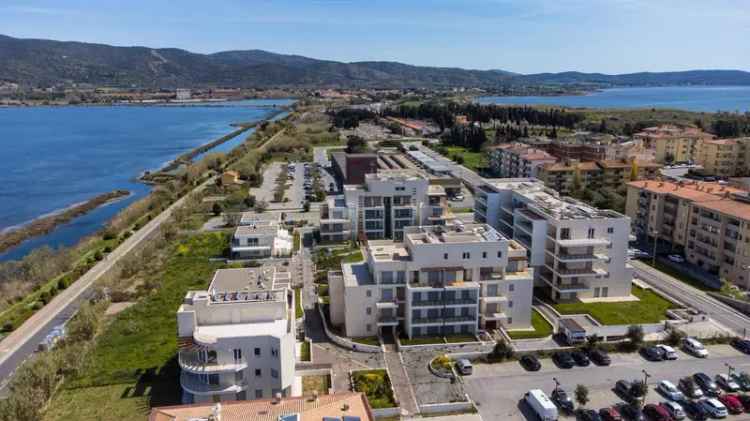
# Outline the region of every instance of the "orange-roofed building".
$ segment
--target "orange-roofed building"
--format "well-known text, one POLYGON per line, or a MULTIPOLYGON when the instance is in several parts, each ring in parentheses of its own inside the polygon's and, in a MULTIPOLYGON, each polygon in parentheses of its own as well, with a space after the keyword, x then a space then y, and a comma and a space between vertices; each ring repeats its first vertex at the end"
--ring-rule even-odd
POLYGON ((646 147, 655 149, 655 158, 658 163, 663 163, 689 161, 695 161, 699 154, 700 142, 703 140, 713 139, 714 136, 699 129, 694 127, 688 127, 684 128, 671 125, 664 125, 662 126, 646 128, 641 132, 634 134, 634 138, 641 141, 646 147))
POLYGON ((524 178, 537 177, 540 167, 547 164, 554 164, 558 159, 541 149, 535 148, 520 142, 515 142, 495 146, 489 149, 488 154, 489 167, 491 172, 497 177, 504 178, 524 178))
POLYGON ((330 417, 341 419, 346 416, 351 420, 368 421, 374 421, 374 417, 366 397, 361 393, 348 392, 327 395, 286 398, 228 402, 173 406, 153 408, 148 421, 188 421, 201 420, 236 421, 321 421, 325 418, 330 417))
POLYGON ((750 288, 750 243, 745 239, 750 239, 750 192, 718 183, 650 181, 628 182, 628 194, 626 204, 626 214, 632 219, 632 231, 638 238, 651 240, 655 237, 670 244, 673 250, 683 253, 687 260, 718 279, 726 279, 745 288, 750 288))

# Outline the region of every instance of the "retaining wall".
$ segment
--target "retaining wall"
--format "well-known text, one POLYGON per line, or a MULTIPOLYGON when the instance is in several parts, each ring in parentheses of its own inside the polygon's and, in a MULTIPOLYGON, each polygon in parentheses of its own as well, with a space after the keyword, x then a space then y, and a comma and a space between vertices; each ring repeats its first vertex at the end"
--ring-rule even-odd
POLYGON ((707 292, 707 294, 714 298, 747 315, 750 315, 750 302, 743 301, 732 298, 718 293, 712 292, 707 292))
POLYGON ((326 318, 320 305, 316 304, 326 334, 334 343, 357 352, 374 353, 379 353, 383 351, 380 346, 369 345, 356 343, 347 338, 339 336, 332 331, 328 326, 326 318))

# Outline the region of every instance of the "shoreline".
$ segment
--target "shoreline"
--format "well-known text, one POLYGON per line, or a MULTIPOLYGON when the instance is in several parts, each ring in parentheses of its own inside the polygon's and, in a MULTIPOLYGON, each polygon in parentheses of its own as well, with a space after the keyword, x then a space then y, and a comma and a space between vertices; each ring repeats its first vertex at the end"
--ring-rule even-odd
POLYGON ((132 195, 130 191, 118 189, 113 191, 95 196, 88 200, 71 205, 63 209, 40 216, 26 223, 5 228, 0 234, 0 253, 6 252, 30 239, 48 234, 55 230, 59 226, 69 222, 76 218, 84 215, 100 207, 132 195))

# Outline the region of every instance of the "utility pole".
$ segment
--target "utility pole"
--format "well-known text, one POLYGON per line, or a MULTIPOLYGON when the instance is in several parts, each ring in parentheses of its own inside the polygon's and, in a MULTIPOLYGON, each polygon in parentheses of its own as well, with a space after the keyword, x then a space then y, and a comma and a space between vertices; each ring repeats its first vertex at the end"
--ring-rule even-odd
POLYGON ((560 383, 555 376, 552 380, 553 380, 555 384, 555 388, 554 388, 553 392, 559 389, 560 383))
POLYGON ((733 366, 728 363, 725 362, 724 365, 728 368, 728 372, 727 377, 728 375, 728 380, 732 380, 731 379, 732 372, 736 369, 733 366))

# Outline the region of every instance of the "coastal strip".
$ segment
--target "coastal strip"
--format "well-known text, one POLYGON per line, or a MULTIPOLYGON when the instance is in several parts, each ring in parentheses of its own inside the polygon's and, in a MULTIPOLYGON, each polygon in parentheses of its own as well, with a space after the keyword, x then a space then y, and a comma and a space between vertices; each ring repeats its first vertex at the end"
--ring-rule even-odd
POLYGON ((58 226, 66 223, 77 217, 81 216, 103 205, 120 198, 130 195, 130 191, 117 189, 113 191, 96 196, 84 202, 72 206, 62 211, 38 218, 27 224, 15 229, 8 230, 0 234, 0 253, 18 245, 24 241, 34 237, 50 233, 58 226))

